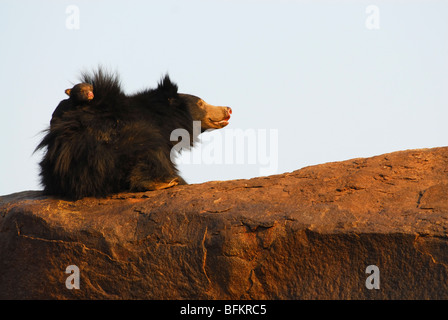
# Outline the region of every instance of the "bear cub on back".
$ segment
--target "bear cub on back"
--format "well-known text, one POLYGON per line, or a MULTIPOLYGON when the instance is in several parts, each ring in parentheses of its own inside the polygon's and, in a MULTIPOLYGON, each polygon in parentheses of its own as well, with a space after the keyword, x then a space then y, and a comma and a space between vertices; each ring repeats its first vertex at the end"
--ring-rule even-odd
POLYGON ((147 89, 132 95, 127 95, 122 91, 118 77, 99 69, 91 74, 83 74, 82 82, 92 86, 93 92, 87 96, 93 99, 81 100, 72 99, 72 105, 65 111, 52 118, 51 125, 37 149, 45 149, 40 165, 40 176, 45 193, 75 200, 88 196, 102 197, 115 193, 127 191, 142 191, 162 189, 186 182, 181 178, 175 165, 171 160, 170 154, 177 141, 170 141, 170 135, 174 129, 186 129, 190 135, 190 146, 197 140, 193 135, 193 121, 201 121, 201 132, 210 129, 219 129, 227 126, 232 110, 228 107, 210 105, 197 96, 179 93, 177 85, 166 75, 154 89, 147 89))
POLYGON ((93 89, 93 85, 86 83, 79 83, 70 89, 66 89, 65 92, 70 98, 62 101, 61 101, 53 113, 50 123, 52 125, 56 118, 61 118, 62 114, 66 112, 74 109, 80 107, 86 103, 88 103, 94 98, 93 89))

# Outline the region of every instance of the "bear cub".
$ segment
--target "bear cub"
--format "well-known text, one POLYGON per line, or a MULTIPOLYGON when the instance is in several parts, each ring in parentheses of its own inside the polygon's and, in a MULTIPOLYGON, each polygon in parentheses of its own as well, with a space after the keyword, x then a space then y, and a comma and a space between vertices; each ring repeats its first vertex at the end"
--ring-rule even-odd
POLYGON ((50 125, 57 119, 62 117, 62 114, 68 111, 73 110, 78 107, 80 107, 84 104, 90 102, 94 98, 93 89, 93 85, 86 83, 79 83, 70 89, 66 89, 65 92, 69 97, 69 99, 64 100, 59 103, 52 115, 52 120, 51 118, 50 125))

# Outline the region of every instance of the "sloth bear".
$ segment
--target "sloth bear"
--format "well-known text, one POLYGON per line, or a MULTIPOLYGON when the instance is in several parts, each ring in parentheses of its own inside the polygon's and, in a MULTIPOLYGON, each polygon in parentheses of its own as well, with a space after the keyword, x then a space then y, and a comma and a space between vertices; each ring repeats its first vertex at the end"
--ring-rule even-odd
POLYGON ((142 191, 162 189, 186 183, 179 175, 177 168, 170 158, 171 150, 178 142, 170 140, 171 132, 176 129, 186 129, 190 135, 190 147, 198 139, 192 135, 197 131, 196 135, 208 129, 220 129, 227 125, 232 111, 230 107, 214 106, 193 95, 178 93, 178 87, 166 74, 154 89, 147 89, 132 95, 127 95, 122 91, 118 77, 99 68, 92 73, 82 73, 82 82, 93 85, 92 99, 87 102, 83 101, 73 102, 80 104, 67 109, 54 119, 36 150, 46 149, 40 164, 40 175, 45 194, 76 200, 85 197, 104 197, 111 194, 126 191, 142 191), (193 130, 193 121, 201 121, 201 130, 193 130))
POLYGON ((79 107, 84 103, 88 102, 94 98, 93 89, 93 85, 86 83, 80 83, 76 85, 71 89, 66 89, 65 92, 69 97, 68 99, 61 101, 53 113, 50 123, 51 125, 58 118, 62 117, 62 114, 71 109, 79 107))

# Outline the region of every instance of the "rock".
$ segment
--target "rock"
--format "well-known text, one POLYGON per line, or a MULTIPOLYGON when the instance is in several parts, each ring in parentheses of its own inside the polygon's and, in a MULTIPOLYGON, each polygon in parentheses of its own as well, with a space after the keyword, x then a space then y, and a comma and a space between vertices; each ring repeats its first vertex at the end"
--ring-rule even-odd
POLYGON ((218 181, 142 193, 122 193, 103 199, 87 198, 73 202, 44 196, 38 191, 23 192, 0 197, 0 299, 448 299, 448 147, 402 151, 373 157, 311 166, 289 173, 246 180, 218 181), (73 265, 79 268, 80 289, 68 289, 66 268, 73 265), (367 273, 366 268, 372 265, 378 268, 367 273), (368 290, 366 283, 375 287, 368 290))

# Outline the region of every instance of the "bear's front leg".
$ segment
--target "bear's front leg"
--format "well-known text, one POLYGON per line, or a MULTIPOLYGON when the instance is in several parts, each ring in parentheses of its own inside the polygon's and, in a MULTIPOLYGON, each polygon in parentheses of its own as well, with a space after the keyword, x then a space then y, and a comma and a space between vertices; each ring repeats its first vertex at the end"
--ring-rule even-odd
POLYGON ((150 152, 139 160, 133 168, 128 178, 130 190, 139 192, 143 191, 160 190, 183 184, 187 184, 184 179, 179 176, 177 171, 170 159, 168 154, 166 154, 160 150, 150 152))
POLYGON ((166 189, 177 185, 181 183, 177 177, 169 181, 164 182, 156 181, 142 181, 139 183, 140 185, 138 189, 147 191, 151 191, 165 189, 166 189))

